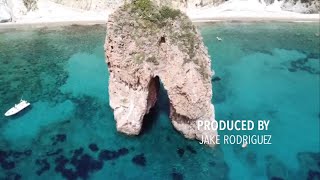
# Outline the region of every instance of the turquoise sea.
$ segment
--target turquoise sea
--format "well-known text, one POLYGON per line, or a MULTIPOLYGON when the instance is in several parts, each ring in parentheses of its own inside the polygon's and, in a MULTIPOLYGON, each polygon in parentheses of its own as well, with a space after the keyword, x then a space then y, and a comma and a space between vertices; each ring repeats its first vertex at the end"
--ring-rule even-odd
MULTIPOLYGON (((104 26, 77 26, 0 30, 0 179, 10 180, 77 179, 156 179, 193 180, 197 179, 264 180, 313 180, 320 179, 320 101, 320 56, 319 23, 282 23, 264 22, 258 23, 222 22, 211 24, 200 24, 199 28, 212 60, 212 67, 216 74, 213 80, 213 102, 215 106, 217 120, 238 119, 270 119, 270 127, 266 133, 272 135, 272 145, 250 145, 244 149, 239 145, 220 145, 213 149, 190 140, 184 139, 182 135, 175 131, 169 120, 168 98, 165 89, 161 89, 160 96, 155 108, 146 116, 143 131, 140 136, 130 137, 116 132, 112 111, 108 104, 108 76, 103 47, 106 31, 104 26), (2 115, 22 98, 31 102, 32 106, 15 116, 9 118, 2 115), (216 36, 222 37, 223 41, 217 41, 216 36)), ((236 132, 220 131, 220 135, 233 134, 256 134, 260 132, 236 132)))

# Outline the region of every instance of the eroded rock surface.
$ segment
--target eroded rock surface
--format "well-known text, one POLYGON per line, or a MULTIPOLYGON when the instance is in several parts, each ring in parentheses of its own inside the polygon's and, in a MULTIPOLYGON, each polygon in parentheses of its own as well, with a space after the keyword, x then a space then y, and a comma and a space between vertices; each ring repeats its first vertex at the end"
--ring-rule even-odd
MULTIPOLYGON (((230 2, 234 2, 239 1, 245 3, 251 2, 252 3, 259 3, 262 5, 268 6, 266 5, 276 6, 286 11, 291 11, 301 13, 319 13, 320 4, 319 0, 300 0, 302 1, 294 0, 283 0, 279 1, 275 0, 227 0, 229 1, 221 0, 153 0, 156 4, 160 5, 164 5, 183 10, 189 9, 193 10, 204 7, 210 7, 229 4, 230 2)), ((51 0, 54 2, 71 7, 83 9, 88 10, 105 10, 107 9, 112 11, 121 5, 126 2, 135 1, 133 0, 107 0, 109 1, 103 0, 51 0)), ((27 0, 30 1, 36 1, 34 0, 27 0)), ((16 1, 18 0, 11 0, 16 1)))
POLYGON ((110 16, 107 25, 107 35, 105 47, 108 67, 110 73, 109 84, 109 88, 110 104, 114 112, 117 130, 129 135, 136 135, 140 133, 142 125, 143 118, 155 104, 159 87, 159 79, 163 84, 168 93, 170 101, 170 116, 173 126, 187 138, 201 140, 201 135, 216 136, 216 131, 206 131, 202 129, 197 129, 196 122, 208 120, 215 121, 214 111, 214 107, 211 102, 212 95, 211 72, 211 62, 200 35, 188 17, 178 10, 174 10, 165 6, 159 7, 146 0, 137 0, 135 2, 122 6, 110 16))
POLYGON ((11 21, 12 18, 10 10, 6 1, 4 0, 0 0, 0 23, 4 22, 8 22, 11 21))

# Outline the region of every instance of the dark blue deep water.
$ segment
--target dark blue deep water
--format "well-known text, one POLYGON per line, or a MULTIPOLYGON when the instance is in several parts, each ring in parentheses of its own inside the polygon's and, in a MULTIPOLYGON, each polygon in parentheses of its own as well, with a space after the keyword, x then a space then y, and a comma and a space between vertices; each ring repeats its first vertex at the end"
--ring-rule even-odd
MULTIPOLYGON (((0 179, 21 179, 25 180, 62 179, 187 179, 220 179, 243 180, 270 179, 274 180, 287 179, 299 180, 308 179, 320 179, 320 149, 319 144, 320 100, 320 52, 319 27, 317 23, 217 23, 198 25, 212 60, 212 67, 216 74, 213 80, 213 102, 215 106, 217 120, 236 119, 270 119, 270 127, 266 133, 272 135, 272 145, 249 145, 245 150, 239 145, 220 145, 213 149, 199 144, 198 142, 184 139, 172 126, 168 117, 168 99, 164 88, 160 92, 160 97, 154 109, 146 116, 142 134, 136 137, 129 137, 116 132, 112 111, 108 104, 108 76, 103 47, 106 32, 104 26, 75 26, 20 30, 0 30, 0 179), (16 116, 6 117, 2 115, 22 97, 31 102, 32 106, 16 116), (222 42, 216 41, 216 36, 222 37, 222 42)), ((258 132, 236 132, 220 131, 220 135, 231 134, 254 134, 258 132)))

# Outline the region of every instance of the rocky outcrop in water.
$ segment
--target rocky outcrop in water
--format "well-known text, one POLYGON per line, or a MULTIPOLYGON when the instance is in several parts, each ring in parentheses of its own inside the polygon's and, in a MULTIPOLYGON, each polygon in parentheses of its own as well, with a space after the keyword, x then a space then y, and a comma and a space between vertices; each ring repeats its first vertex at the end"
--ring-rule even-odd
POLYGON ((188 17, 178 10, 173 10, 165 6, 160 7, 153 4, 147 0, 138 0, 133 3, 127 4, 121 7, 110 16, 107 25, 107 35, 105 47, 108 67, 110 73, 109 82, 109 87, 110 105, 114 111, 117 130, 129 135, 136 135, 140 133, 142 126, 143 118, 156 103, 160 80, 166 89, 170 100, 170 116, 173 126, 186 137, 192 139, 201 139, 202 135, 214 136, 217 133, 213 131, 205 131, 196 127, 196 122, 206 120, 214 121, 214 108, 211 102, 212 95, 211 72, 211 62, 206 49, 198 32, 188 17))

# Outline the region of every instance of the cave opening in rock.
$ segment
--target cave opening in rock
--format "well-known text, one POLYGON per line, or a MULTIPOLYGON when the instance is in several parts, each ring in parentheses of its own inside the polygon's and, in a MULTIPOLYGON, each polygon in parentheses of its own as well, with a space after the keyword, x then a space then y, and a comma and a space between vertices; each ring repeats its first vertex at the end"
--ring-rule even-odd
POLYGON ((159 44, 164 43, 166 42, 165 38, 166 37, 162 36, 159 41, 159 44))
POLYGON ((155 125, 157 124, 160 119, 159 118, 161 113, 165 113, 167 117, 169 117, 170 111, 170 103, 167 92, 164 87, 163 84, 158 76, 157 76, 152 79, 153 82, 154 80, 157 85, 158 90, 157 93, 157 100, 154 106, 150 109, 149 113, 144 116, 143 124, 142 127, 141 134, 144 134, 150 132, 155 125))

